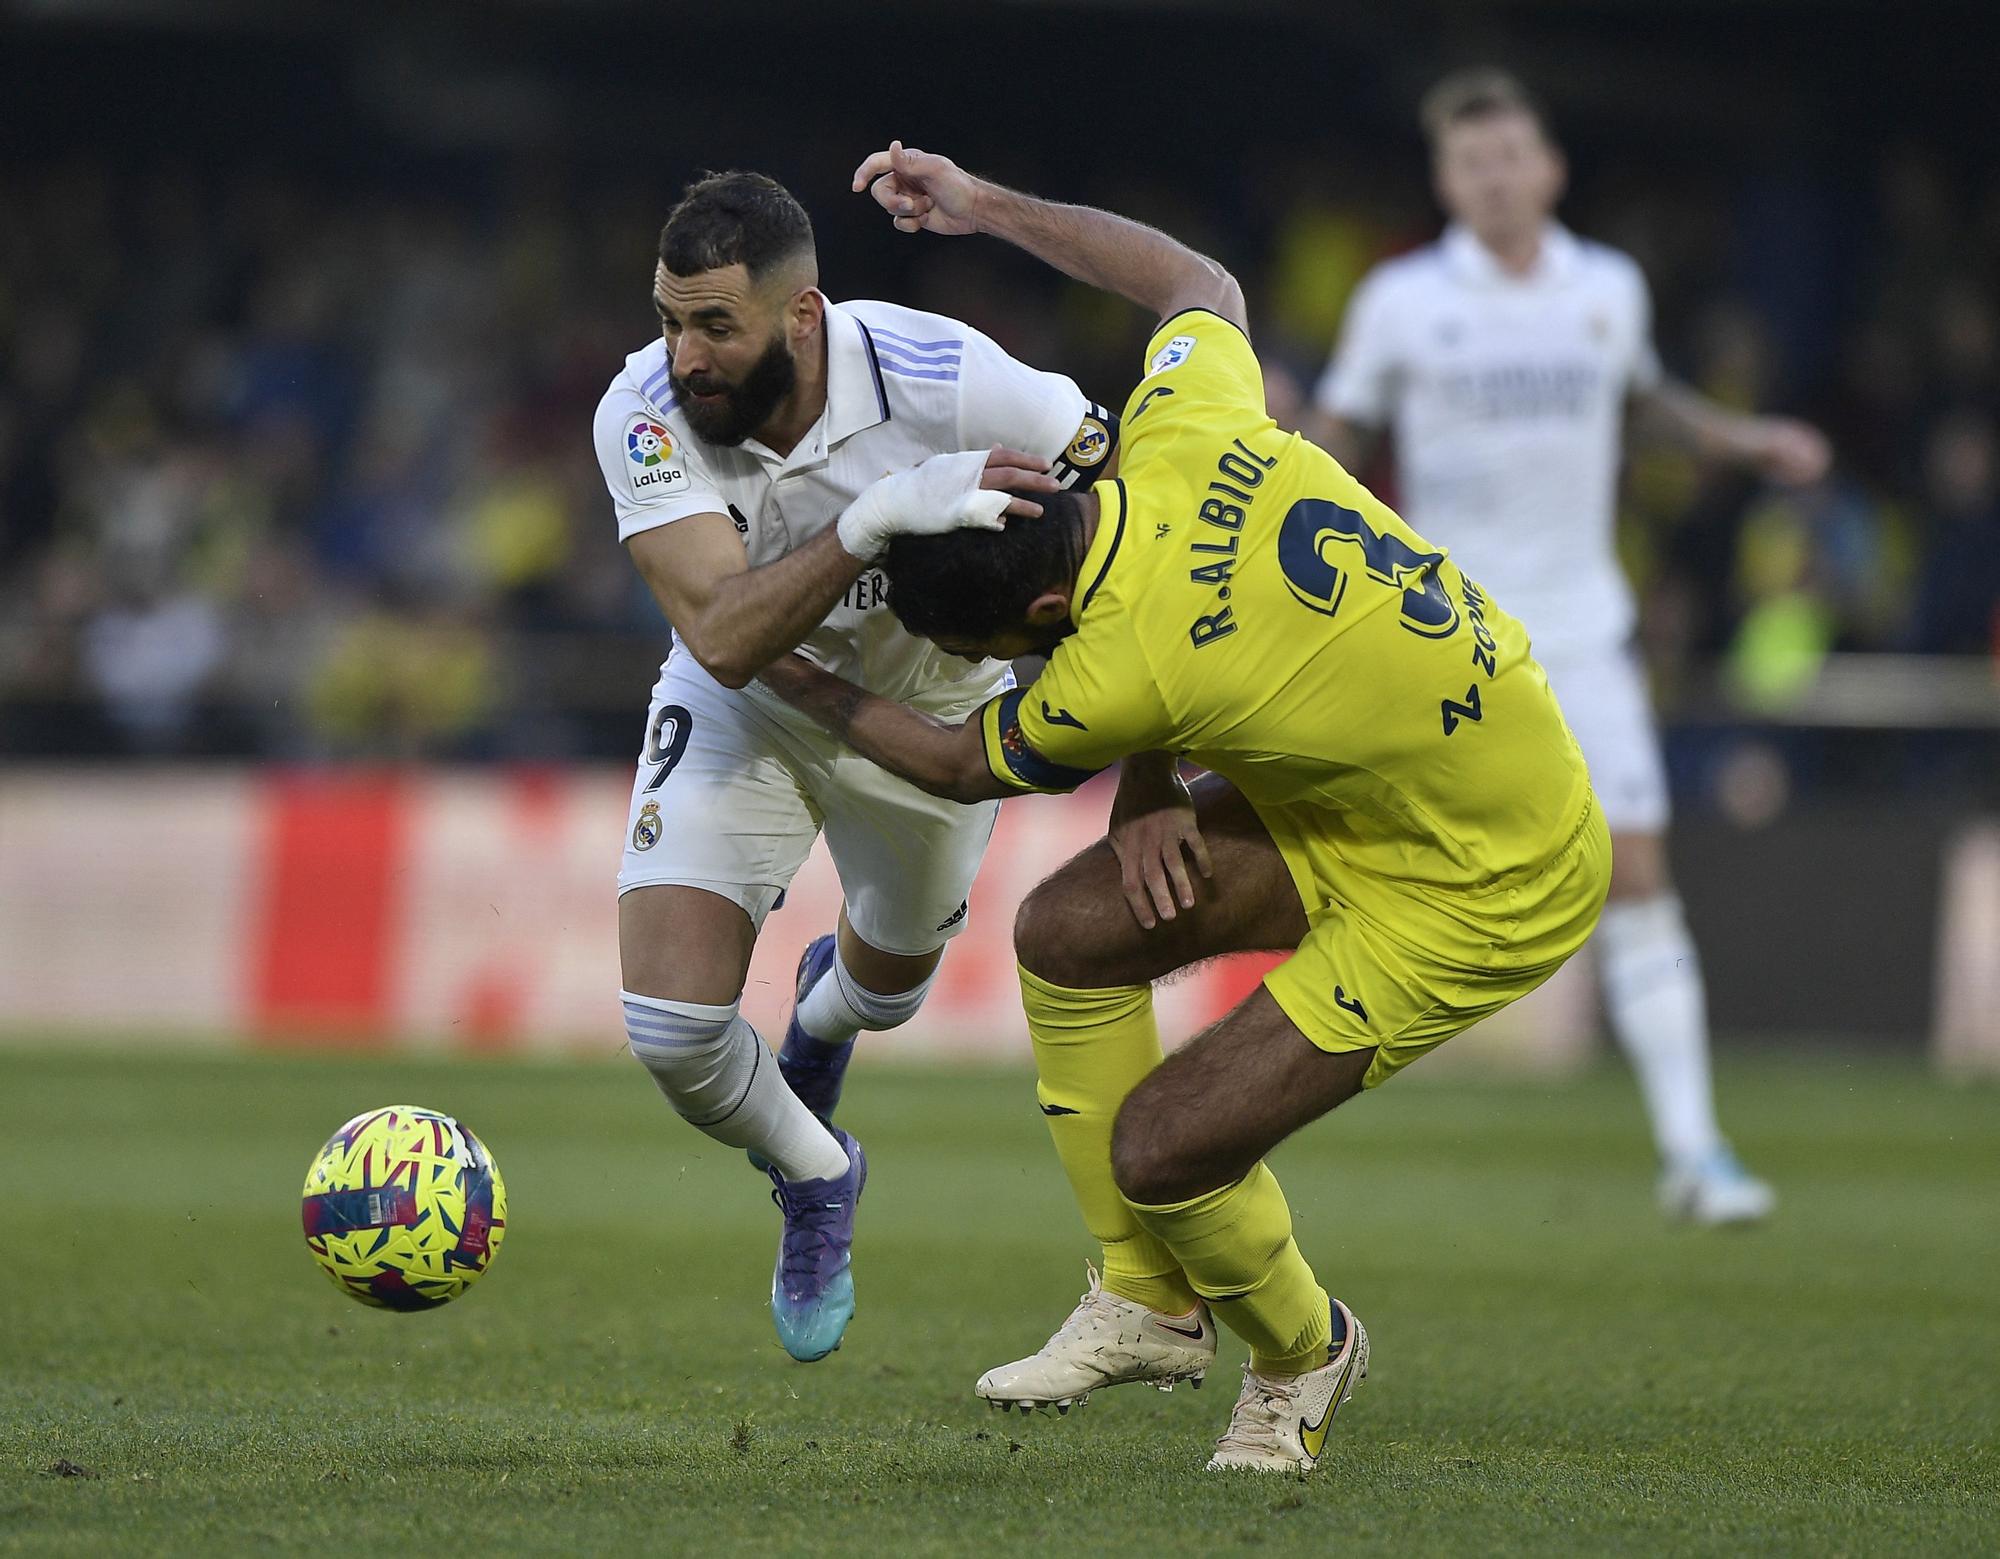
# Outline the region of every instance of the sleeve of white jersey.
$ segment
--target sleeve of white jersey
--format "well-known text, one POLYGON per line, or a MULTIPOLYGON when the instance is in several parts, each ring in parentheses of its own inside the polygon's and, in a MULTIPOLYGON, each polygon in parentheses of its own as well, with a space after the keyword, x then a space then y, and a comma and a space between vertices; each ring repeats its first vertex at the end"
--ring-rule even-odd
POLYGON ((1384 427, 1392 420, 1396 372, 1394 314, 1388 281, 1379 269, 1364 278, 1349 300, 1339 339, 1315 390, 1315 402, 1321 411, 1342 420, 1374 428, 1384 427))
POLYGON ((1628 393, 1651 391, 1663 381, 1664 371, 1656 349, 1653 333, 1653 314, 1649 287, 1643 272, 1636 262, 1630 262, 1630 282, 1633 297, 1632 354, 1629 372, 1628 393))
POLYGON ((700 513, 727 513, 726 501, 692 447, 668 428, 642 396, 623 382, 615 382, 599 403, 594 421, 594 441, 602 476, 612 499, 621 543, 640 532, 700 513))
POLYGON ((1092 405, 1070 378, 1021 364, 982 333, 967 329, 962 356, 958 423, 959 447, 978 450, 1000 444, 1057 462, 1077 439, 1092 405))

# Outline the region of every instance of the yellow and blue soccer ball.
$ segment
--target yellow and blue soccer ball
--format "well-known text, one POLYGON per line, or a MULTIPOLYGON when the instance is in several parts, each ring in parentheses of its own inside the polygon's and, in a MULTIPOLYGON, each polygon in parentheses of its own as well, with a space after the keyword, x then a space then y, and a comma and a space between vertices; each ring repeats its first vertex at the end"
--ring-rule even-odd
POLYGON ((302 1219, 307 1246, 332 1281, 357 1301, 398 1311, 434 1308, 458 1297, 489 1268, 505 1233, 506 1193, 498 1167, 479 1139, 448 1114, 409 1105, 395 1105, 358 1114, 339 1129, 312 1160, 303 1188, 302 1219))

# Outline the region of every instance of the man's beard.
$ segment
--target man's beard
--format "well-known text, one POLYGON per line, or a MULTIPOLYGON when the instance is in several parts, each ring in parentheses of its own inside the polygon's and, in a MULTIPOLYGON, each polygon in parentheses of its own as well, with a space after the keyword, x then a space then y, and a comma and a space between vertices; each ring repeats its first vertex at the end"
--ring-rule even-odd
POLYGON ((763 425, 796 384, 796 367, 781 335, 774 338, 738 384, 733 386, 705 374, 691 383, 670 372, 670 384, 681 409, 697 436, 708 443, 735 447, 763 425), (721 399, 706 403, 695 398, 693 391, 721 392, 721 399))

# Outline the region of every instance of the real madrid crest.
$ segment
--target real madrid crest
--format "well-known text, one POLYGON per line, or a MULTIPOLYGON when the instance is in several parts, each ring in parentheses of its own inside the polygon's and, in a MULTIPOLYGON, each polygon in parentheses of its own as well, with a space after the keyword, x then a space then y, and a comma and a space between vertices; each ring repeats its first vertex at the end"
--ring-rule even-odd
POLYGON ((1086 416, 1066 452, 1066 456, 1070 463, 1079 468, 1089 468, 1097 465, 1105 459, 1110 447, 1109 433, 1104 424, 1094 417, 1086 416))
POLYGON ((659 804, 651 801, 644 804, 633 829, 632 843, 635 850, 646 851, 654 847, 661 837, 662 827, 659 804))

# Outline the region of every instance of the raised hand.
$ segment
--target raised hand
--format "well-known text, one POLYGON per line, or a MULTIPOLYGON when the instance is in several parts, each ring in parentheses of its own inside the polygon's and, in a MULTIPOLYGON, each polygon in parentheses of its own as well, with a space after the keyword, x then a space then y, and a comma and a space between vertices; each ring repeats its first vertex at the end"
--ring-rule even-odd
POLYGON ((974 233, 979 181, 944 156, 906 147, 900 141, 891 141, 890 146, 867 157, 855 171, 851 188, 857 193, 867 188, 881 208, 890 213, 898 230, 912 233, 920 231, 954 235, 974 233))
POLYGON ((1809 424, 1789 418, 1768 417, 1756 419, 1751 456, 1758 469, 1768 478, 1783 485, 1807 485, 1818 481, 1826 474, 1832 459, 1831 447, 1824 434, 1809 424))

